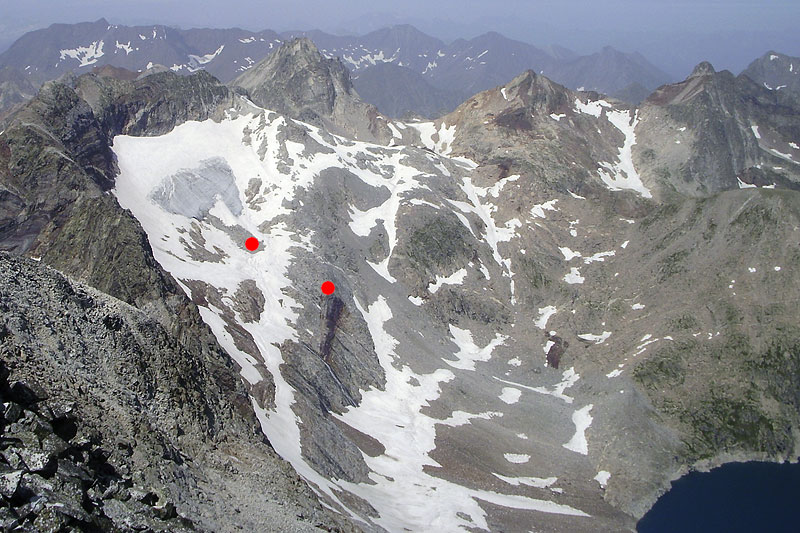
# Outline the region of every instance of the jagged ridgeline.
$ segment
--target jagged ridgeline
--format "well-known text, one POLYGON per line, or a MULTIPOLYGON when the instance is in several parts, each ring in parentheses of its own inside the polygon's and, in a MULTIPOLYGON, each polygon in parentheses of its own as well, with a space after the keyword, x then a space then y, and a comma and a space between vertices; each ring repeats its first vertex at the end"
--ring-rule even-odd
POLYGON ((638 102, 671 78, 638 54, 627 54, 606 46, 598 53, 582 56, 559 46, 543 49, 490 32, 468 40, 460 39, 447 44, 408 25, 397 25, 358 36, 337 36, 318 31, 277 33, 271 30, 253 31, 236 28, 219 29, 199 28, 185 30, 161 25, 131 27, 100 21, 72 24, 57 24, 25 34, 0 55, 0 119, 6 109, 33 95, 41 84, 70 72, 85 74, 95 68, 111 65, 137 72, 156 69, 185 74, 206 70, 225 83, 240 76, 294 37, 305 35, 311 38, 327 58, 341 57, 343 66, 353 72, 353 82, 360 94, 383 113, 393 117, 408 115, 439 116, 451 111, 470 95, 503 83, 525 69, 532 68, 571 88, 587 88, 638 102))
POLYGON ((393 120, 361 100, 343 63, 323 56, 310 40, 292 40, 227 86, 203 71, 184 78, 172 72, 136 73, 110 68, 45 84, 38 96, 12 116, 0 140, 0 284, 3 416, 0 467, 4 519, 26 528, 303 531, 318 528, 341 531, 630 531, 671 480, 688 469, 731 460, 797 458, 800 429, 800 341, 796 333, 800 222, 800 109, 790 95, 703 64, 685 81, 662 87, 638 107, 562 86, 532 71, 470 98, 451 113, 431 122, 393 120), (325 279, 337 287, 328 297, 318 290, 325 279), (261 241, 256 252, 244 247, 250 235, 261 241))

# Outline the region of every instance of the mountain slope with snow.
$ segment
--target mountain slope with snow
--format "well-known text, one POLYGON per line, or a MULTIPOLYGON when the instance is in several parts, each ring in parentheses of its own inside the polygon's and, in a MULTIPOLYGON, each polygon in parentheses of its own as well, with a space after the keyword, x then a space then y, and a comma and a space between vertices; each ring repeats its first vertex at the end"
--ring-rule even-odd
MULTIPOLYGON (((257 415, 262 433, 329 507, 366 531, 479 530, 617 531, 630 529, 674 478, 689 468, 735 459, 796 457, 799 416, 792 403, 800 387, 800 341, 796 334, 798 197, 790 179, 770 187, 741 187, 728 167, 690 176, 707 190, 677 190, 648 164, 674 154, 674 147, 708 148, 708 161, 768 151, 794 127, 794 108, 746 83, 725 90, 727 75, 702 64, 689 80, 664 88, 637 110, 590 92, 574 92, 528 70, 507 84, 478 94, 452 113, 432 122, 384 122, 392 137, 379 144, 336 134, 301 117, 315 93, 283 92, 280 112, 262 107, 203 72, 183 77, 167 71, 132 80, 114 69, 48 84, 0 136, 0 241, 5 248, 38 258, 150 312, 200 353, 218 344, 235 362, 246 391, 231 403, 238 411, 257 415), (705 117, 720 116, 728 108, 741 122, 721 132, 704 126, 705 117), (337 287, 331 296, 319 291, 326 279, 337 287), (696 147, 678 134, 707 139, 696 147), (251 235, 260 241, 253 252, 244 244, 251 235), (217 342, 197 334, 208 326, 217 342)), ((304 73, 309 78, 347 73, 320 58, 290 53, 298 40, 276 58, 299 63, 264 72, 277 76, 250 87, 279 87, 313 62, 331 67, 304 73)), ((340 98, 345 78, 322 80, 340 98)), ((314 109, 336 118, 335 107, 314 109)))
MULTIPOLYGON (((614 531, 629 527, 691 455, 681 440, 699 438, 695 427, 663 424, 649 402, 651 383, 662 381, 657 361, 697 340, 695 333, 676 326, 673 318, 688 310, 668 303, 697 284, 706 285, 701 269, 683 266, 704 261, 703 255, 681 253, 685 241, 663 240, 662 228, 674 220, 656 208, 635 169, 631 153, 638 116, 602 100, 581 99, 529 73, 507 87, 482 96, 481 110, 506 109, 521 101, 542 120, 571 122, 578 132, 603 127, 611 138, 607 162, 577 190, 559 192, 559 181, 538 185, 532 173, 505 174, 500 164, 457 157, 461 123, 409 123, 426 147, 384 146, 345 139, 238 99, 221 121, 189 122, 158 138, 116 137, 113 145, 121 169, 113 194, 142 222, 157 259, 200 307, 204 319, 240 367, 251 391, 262 391, 261 382, 274 382, 274 391, 253 396, 253 406, 271 443, 315 489, 325 503, 368 528, 424 530, 432 524, 444 531, 542 526, 560 531, 614 531), (238 201, 230 200, 228 189, 202 192, 215 198, 201 209, 165 198, 163 192, 197 188, 211 169, 221 169, 238 191, 238 201), (331 279, 338 289, 331 297, 320 294, 319 283, 331 279), (244 249, 244 239, 253 234, 262 243, 254 253, 244 249), (627 199, 609 212, 606 203, 616 196, 627 199), (656 276, 662 283, 648 290, 641 283, 656 276), (641 261, 646 270, 632 269, 630 261, 641 261)), ((745 200, 733 192, 703 209, 703 217, 714 217, 745 200)), ((764 434, 774 454, 788 454, 788 442, 779 434, 764 434)), ((694 323, 696 329, 722 328, 713 312, 694 323)), ((525 131, 524 120, 497 120, 496 128, 525 131)), ((728 221, 718 231, 722 242, 736 226, 728 221)), ((700 360, 698 376, 714 371, 711 362, 700 360)), ((754 196, 748 203, 767 205, 780 200, 754 196)), ((693 383, 699 399, 715 391, 693 383)), ((723 275, 733 277, 743 266, 730 264, 723 275)), ((769 247, 787 236, 783 233, 768 237, 769 247)), ((771 284, 773 271, 753 283, 771 284)), ((723 304, 748 313, 733 299, 723 304)))

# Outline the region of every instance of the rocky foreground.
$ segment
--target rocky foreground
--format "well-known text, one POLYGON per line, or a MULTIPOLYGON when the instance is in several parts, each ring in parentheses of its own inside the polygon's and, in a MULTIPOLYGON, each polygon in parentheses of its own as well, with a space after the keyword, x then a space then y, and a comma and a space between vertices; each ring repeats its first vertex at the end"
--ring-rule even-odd
POLYGON ((0 423, 0 519, 4 531, 319 531, 351 531, 319 506, 314 496, 286 463, 279 459, 261 435, 248 400, 225 355, 218 350, 202 361, 144 312, 86 286, 71 281, 42 264, 2 253, 0 257, 0 396, 3 402, 0 423))

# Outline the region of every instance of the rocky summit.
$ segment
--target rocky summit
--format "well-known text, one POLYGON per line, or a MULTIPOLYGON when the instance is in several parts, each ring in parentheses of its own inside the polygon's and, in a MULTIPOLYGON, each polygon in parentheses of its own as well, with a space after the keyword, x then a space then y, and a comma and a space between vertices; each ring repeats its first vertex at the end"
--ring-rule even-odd
POLYGON ((12 115, 0 139, 0 257, 2 444, 0 464, 4 525, 34 530, 74 529, 255 531, 630 531, 675 477, 727 461, 796 459, 800 453, 800 337, 796 331, 800 243, 800 106, 788 94, 701 63, 685 81, 661 87, 637 107, 588 91, 573 91, 532 70, 478 94, 435 121, 393 120, 359 100, 348 70, 303 38, 289 42, 227 86, 206 73, 100 71, 47 83, 33 100, 12 115), (325 280, 336 285, 331 295, 319 290, 325 280), (260 242, 254 251, 244 244, 252 236, 260 242))

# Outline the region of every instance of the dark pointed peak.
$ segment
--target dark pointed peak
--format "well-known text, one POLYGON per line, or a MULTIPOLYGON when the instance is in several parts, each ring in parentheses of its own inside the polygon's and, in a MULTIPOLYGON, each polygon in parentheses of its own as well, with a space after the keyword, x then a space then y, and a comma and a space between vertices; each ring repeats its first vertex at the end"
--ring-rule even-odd
POLYGON ((716 73, 714 68, 711 63, 707 61, 703 61, 695 67, 691 74, 690 74, 689 78, 701 76, 712 75, 716 73))
POLYGON ((531 70, 526 70, 511 81, 505 87, 505 93, 507 100, 522 103, 524 107, 532 110, 536 113, 544 113, 549 114, 563 105, 571 99, 571 91, 546 77, 531 70))

